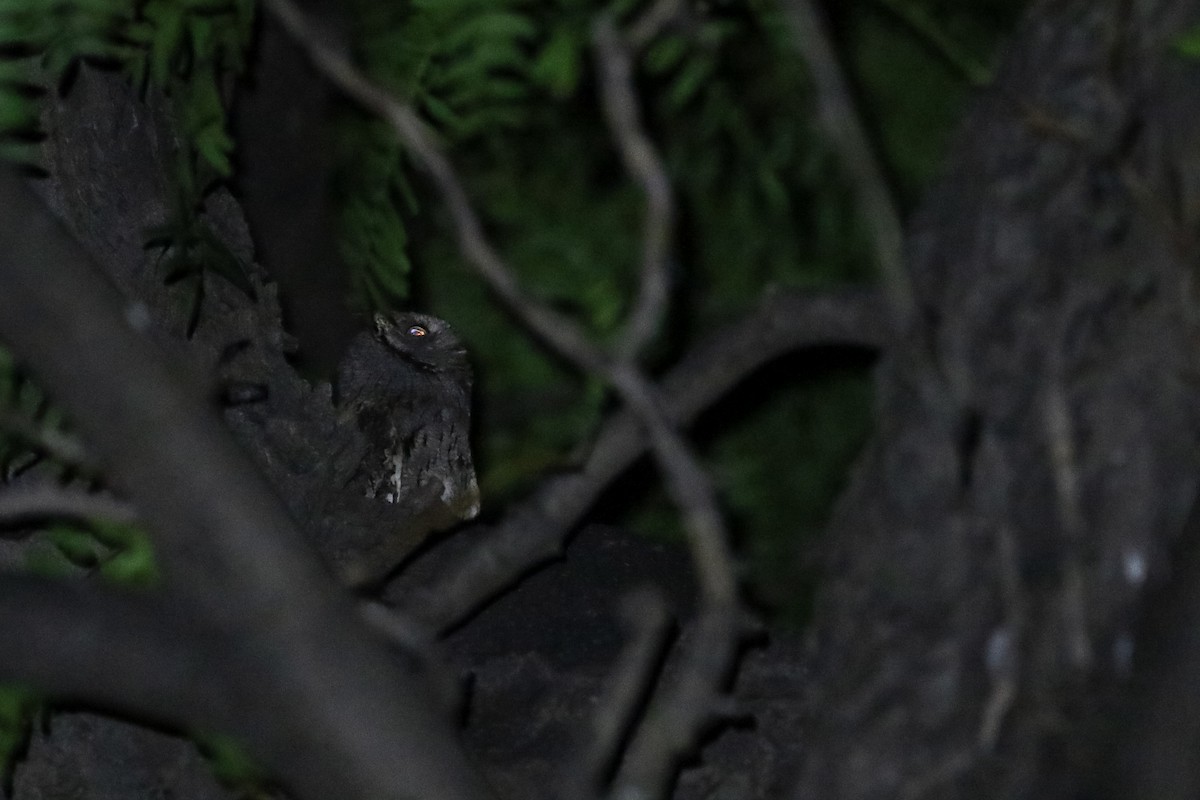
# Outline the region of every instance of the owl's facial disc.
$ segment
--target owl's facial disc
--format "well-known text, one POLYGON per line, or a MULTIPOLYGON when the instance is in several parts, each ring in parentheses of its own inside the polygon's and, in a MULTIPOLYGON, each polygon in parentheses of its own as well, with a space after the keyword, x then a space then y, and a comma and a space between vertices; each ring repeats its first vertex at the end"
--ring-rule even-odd
POLYGON ((377 314, 374 318, 377 337, 392 350, 409 361, 425 369, 436 371, 459 368, 465 365, 465 352, 445 323, 437 318, 415 312, 397 312, 390 314, 377 314))

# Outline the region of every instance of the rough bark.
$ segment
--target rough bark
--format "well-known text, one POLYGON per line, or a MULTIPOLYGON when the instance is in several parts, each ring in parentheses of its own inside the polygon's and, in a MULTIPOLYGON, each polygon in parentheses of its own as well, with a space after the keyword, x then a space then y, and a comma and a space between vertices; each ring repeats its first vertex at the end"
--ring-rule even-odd
POLYGON ((879 433, 863 458, 831 528, 814 626, 813 674, 805 698, 804 762, 796 797, 1078 797, 1105 748, 1110 699, 1121 693, 1138 657, 1138 608, 1147 586, 1171 576, 1171 547, 1181 533, 1196 491, 1195 266, 1198 141, 1189 122, 1200 102, 1196 65, 1171 52, 1171 42, 1196 16, 1193 2, 1039 3, 1023 21, 993 87, 982 95, 962 127, 942 180, 910 223, 907 251, 924 323, 884 355, 878 371, 879 433))

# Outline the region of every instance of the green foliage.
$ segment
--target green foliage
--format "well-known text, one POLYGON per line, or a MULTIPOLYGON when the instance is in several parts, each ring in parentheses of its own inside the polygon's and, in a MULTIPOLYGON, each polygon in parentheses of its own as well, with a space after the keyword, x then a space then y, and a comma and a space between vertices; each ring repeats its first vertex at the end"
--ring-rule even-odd
MULTIPOLYGON (((518 8, 526 3, 509 0, 418 0, 391 3, 357 0, 349 3, 354 24, 351 32, 359 61, 368 74, 422 111, 450 141, 469 141, 483 132, 521 124, 530 92, 528 42, 537 34, 533 21, 518 8)), ((419 212, 399 143, 387 126, 357 110, 348 110, 339 126, 339 154, 336 183, 339 199, 342 255, 353 277, 356 294, 367 308, 383 307, 408 297, 411 266, 406 219, 419 212)))
MULTIPOLYGON (((0 136, 9 141, 37 132, 37 105, 29 95, 40 91, 39 79, 59 85, 81 60, 99 61, 118 65, 143 89, 151 86, 171 97, 180 129, 199 162, 218 176, 230 175, 232 143, 226 131, 226 115, 218 83, 220 76, 241 70, 253 20, 254 0, 0 0, 0 71, 0 136), (29 59, 36 58, 40 73, 34 71, 29 59)), ((9 152, 28 164, 30 149, 9 152)))
MULTIPOLYGON (((62 523, 49 526, 43 533, 56 552, 34 546, 27 552, 29 568, 39 573, 56 576, 69 574, 72 566, 98 570, 101 575, 123 585, 150 585, 157 581, 158 576, 149 539, 144 532, 135 527, 96 519, 86 526, 62 523)), ((8 352, 0 347, 0 490, 11 476, 36 465, 44 474, 43 481, 67 480, 78 477, 81 465, 57 461, 54 454, 41 446, 45 436, 65 434, 62 414, 15 364, 8 352)))
MULTIPOLYGON (((807 89, 803 66, 778 28, 771 3, 758 11, 698 18, 697 23, 664 33, 643 54, 641 68, 644 109, 655 140, 660 143, 683 210, 677 242, 680 313, 660 347, 671 351, 747 307, 768 284, 818 285, 868 277, 849 195, 803 113, 807 89)), ((543 299, 570 312, 600 337, 610 332, 627 311, 638 262, 643 198, 622 170, 588 82, 580 83, 580 70, 592 64, 588 32, 596 7, 543 12, 544 39, 540 39, 533 78, 539 91, 530 102, 523 127, 499 130, 455 150, 506 256, 528 286, 543 299)), ((472 339, 483 366, 482 428, 491 432, 484 440, 485 496, 494 497, 530 479, 529 465, 562 465, 582 432, 599 419, 605 394, 575 379, 554 360, 527 343, 514 344, 505 333, 512 321, 481 308, 481 299, 463 291, 464 271, 451 248, 421 241, 415 247, 427 296, 472 339)))
MULTIPOLYGON (((51 404, 40 390, 18 366, 4 349, 0 348, 0 479, 5 479, 42 460, 47 453, 42 452, 37 432, 41 430, 62 432, 63 420, 61 412, 51 404)), ((66 475, 73 465, 50 463, 59 478, 66 475)))
POLYGON ((268 774, 251 758, 242 744, 235 738, 223 735, 194 733, 192 737, 203 755, 207 758, 217 778, 226 786, 233 789, 245 800, 264 800, 278 795, 270 791, 268 784, 268 774))
POLYGON ((178 196, 172 221, 149 233, 150 245, 163 247, 168 280, 191 280, 192 326, 204 298, 204 272, 213 271, 249 292, 244 269, 200 219, 199 210, 215 182, 231 176, 233 143, 227 131, 226 99, 221 88, 223 79, 244 69, 244 54, 249 42, 255 9, 254 0, 0 0, 0 158, 31 166, 37 166, 38 101, 42 83, 63 85, 82 60, 118 66, 142 92, 152 89, 166 96, 181 142, 173 184, 178 196))
POLYGON ((1193 27, 1176 37, 1172 44, 1172 48, 1179 55, 1190 60, 1200 59, 1200 25, 1193 27))
POLYGON ((204 192, 196 187, 192 158, 181 152, 177 156, 173 183, 174 195, 170 219, 162 225, 145 230, 145 247, 160 250, 158 265, 166 284, 187 283, 191 287, 187 332, 189 336, 194 332, 205 296, 206 277, 210 272, 227 280, 252 298, 256 295, 250 279, 248 268, 211 229, 200 215, 204 192))
POLYGON ((157 583, 159 575, 149 538, 144 531, 132 526, 100 521, 94 521, 85 528, 77 525, 60 523, 52 526, 46 530, 48 538, 70 563, 78 567, 97 570, 100 575, 116 583, 127 585, 148 586, 157 583))
MULTIPOLYGON (((957 35, 951 35, 939 19, 935 18, 932 10, 926 4, 909 0, 878 0, 879 4, 905 23, 916 36, 918 45, 923 43, 935 56, 939 57, 952 71, 956 72, 968 83, 976 87, 986 86, 992 79, 992 70, 969 48, 962 46, 963 32, 958 30, 957 35)), ((957 23, 970 18, 960 14, 957 23)))
POLYGON ((973 7, 947 0, 878 0, 874 3, 846 5, 842 22, 852 56, 852 75, 870 100, 864 107, 906 208, 914 205, 924 187, 936 177, 948 137, 974 89, 991 81, 991 64, 1000 33, 1012 27, 1023 4, 1008 0, 990 0, 973 7))
MULTIPOLYGON (((26 687, 13 684, 0 684, 0 781, 5 787, 9 786, 15 763, 27 746, 32 729, 32 724, 35 716, 41 707, 41 700, 33 691, 26 687)), ((9 794, 6 787, 5 796, 9 794)))

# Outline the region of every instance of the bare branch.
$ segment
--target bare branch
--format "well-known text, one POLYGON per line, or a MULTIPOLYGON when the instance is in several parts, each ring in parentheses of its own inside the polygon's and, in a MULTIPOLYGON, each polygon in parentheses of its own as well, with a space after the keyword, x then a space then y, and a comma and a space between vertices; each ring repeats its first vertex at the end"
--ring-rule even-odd
POLYGON ((671 620, 664 599, 656 589, 646 589, 622 598, 621 608, 622 616, 630 632, 630 638, 621 655, 611 677, 609 687, 597 707, 591 744, 584 756, 582 764, 571 763, 567 783, 568 796, 583 800, 597 796, 608 781, 624 747, 625 741, 651 689, 669 637, 671 620))
POLYGON ((683 8, 683 0, 658 0, 639 17, 630 24, 625 37, 630 47, 635 51, 639 51, 652 41, 675 17, 679 16, 683 8))
POLYGON ((723 520, 717 506, 714 490, 698 459, 661 410, 654 390, 634 368, 622 362, 613 369, 613 381, 633 413, 648 430, 652 449, 666 480, 668 493, 684 515, 702 590, 707 602, 715 604, 733 603, 736 599, 736 583, 723 520))
POLYGON ((739 643, 736 608, 732 603, 721 606, 711 605, 697 620, 673 687, 652 705, 627 755, 613 792, 614 797, 662 797, 667 793, 672 778, 682 759, 695 748, 698 739, 720 717, 722 692, 735 662, 739 643))
POLYGON ((137 522, 138 516, 135 509, 109 494, 102 492, 88 492, 83 489, 46 484, 16 486, 0 491, 0 525, 9 525, 41 519, 67 518, 78 520, 101 519, 113 522, 126 523, 137 522))
POLYGON ((674 206, 670 182, 659 154, 642 127, 633 85, 631 53, 609 18, 602 15, 593 26, 593 40, 600 80, 602 103, 609 128, 618 146, 625 167, 641 187, 647 199, 643 225, 641 278, 638 294, 617 347, 618 359, 632 360, 658 331, 665 313, 668 296, 667 260, 674 217, 674 206))
POLYGON ((810 76, 815 86, 819 120, 824 128, 829 143, 837 152, 856 189, 860 206, 860 218, 870 227, 876 260, 898 328, 903 330, 914 318, 916 303, 903 252, 903 226, 874 149, 871 144, 840 66, 822 13, 811 0, 780 0, 782 9, 794 32, 799 53, 808 66, 810 76))
POLYGON ((82 701, 99 708, 147 719, 179 729, 232 730, 244 712, 224 679, 230 660, 232 640, 181 611, 179 605, 160 595, 128 593, 100 585, 49 579, 30 575, 0 574, 0 640, 13 645, 0 648, 0 680, 21 682, 57 699, 82 701))

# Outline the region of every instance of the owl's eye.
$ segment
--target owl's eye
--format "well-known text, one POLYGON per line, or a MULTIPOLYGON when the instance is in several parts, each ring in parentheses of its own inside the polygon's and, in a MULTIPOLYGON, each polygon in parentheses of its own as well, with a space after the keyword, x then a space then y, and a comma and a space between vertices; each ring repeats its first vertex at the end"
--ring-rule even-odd
POLYGON ((422 337, 428 335, 428 329, 418 325, 414 325, 407 329, 407 335, 414 337, 422 337))

